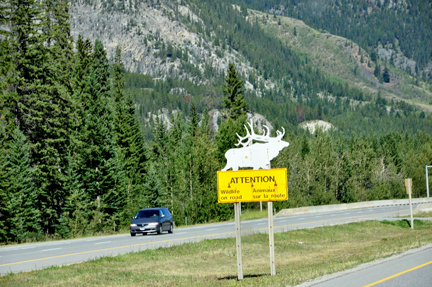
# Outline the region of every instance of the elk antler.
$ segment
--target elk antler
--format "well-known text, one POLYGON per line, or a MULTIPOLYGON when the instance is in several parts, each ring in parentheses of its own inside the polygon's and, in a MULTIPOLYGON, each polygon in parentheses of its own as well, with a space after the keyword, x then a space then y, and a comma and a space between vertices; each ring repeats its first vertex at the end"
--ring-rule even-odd
POLYGON ((238 133, 236 134, 239 138, 239 142, 236 144, 234 145, 239 146, 241 144, 243 147, 248 146, 252 143, 252 139, 250 134, 246 126, 244 125, 247 132, 247 135, 245 137, 241 137, 238 133), (243 141, 244 139, 248 139, 248 141, 244 143, 243 141))
POLYGON ((250 124, 249 124, 251 128, 252 138, 254 140, 264 142, 269 142, 270 140, 270 130, 268 126, 264 125, 262 125, 266 128, 267 132, 267 134, 265 130, 264 129, 263 135, 256 135, 254 132, 252 124, 252 119, 250 124))
MULTIPOLYGON (((251 132, 250 133, 246 125, 244 125, 245 128, 247 133, 245 137, 241 137, 238 133, 237 135, 239 138, 239 142, 234 145, 238 146, 241 145, 244 147, 249 146, 255 141, 253 140, 267 143, 271 140, 270 135, 270 130, 268 126, 264 125, 263 126, 265 129, 262 135, 256 135, 253 128, 253 124, 252 119, 248 124, 251 130, 251 132), (243 142, 246 138, 247 140, 248 141, 244 142, 243 142)), ((279 135, 275 138, 281 139, 285 133, 285 131, 283 127, 282 126, 283 132, 282 134, 280 131, 277 131, 277 135, 279 135)))
POLYGON ((280 131, 276 131, 277 135, 278 140, 279 139, 282 139, 283 135, 284 137, 285 131, 283 127, 282 126, 283 132, 282 134, 280 131))

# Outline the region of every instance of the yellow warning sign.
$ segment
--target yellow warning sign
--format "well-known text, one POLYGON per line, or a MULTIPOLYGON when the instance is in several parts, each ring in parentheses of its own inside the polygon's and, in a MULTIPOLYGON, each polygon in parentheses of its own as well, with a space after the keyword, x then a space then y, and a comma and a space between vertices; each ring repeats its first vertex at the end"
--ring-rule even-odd
POLYGON ((271 169, 267 170, 250 170, 228 171, 217 171, 218 193, 218 203, 224 203, 247 202, 270 201, 279 201, 288 200, 287 169, 271 169))

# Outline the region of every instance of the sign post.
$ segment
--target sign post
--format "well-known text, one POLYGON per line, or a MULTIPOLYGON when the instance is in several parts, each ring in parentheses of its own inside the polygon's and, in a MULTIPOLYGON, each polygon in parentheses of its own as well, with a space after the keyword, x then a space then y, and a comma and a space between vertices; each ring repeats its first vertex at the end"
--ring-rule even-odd
POLYGON ((411 229, 414 229, 413 217, 412 204, 412 200, 411 196, 412 192, 412 179, 410 178, 406 179, 405 180, 405 184, 407 192, 407 193, 409 196, 410 211, 411 223, 411 229))
POLYGON ((234 203, 236 238, 237 259, 238 275, 238 280, 243 280, 241 241, 240 202, 251 202, 268 201, 268 207, 269 244, 270 250, 270 266, 271 276, 276 274, 275 260, 274 237, 273 210, 273 201, 281 201, 289 199, 288 198, 287 169, 269 169, 265 170, 248 170, 217 172, 218 192, 218 203, 234 203))
POLYGON ((270 266, 271 276, 276 275, 275 258, 274 239, 273 217, 273 202, 269 200, 268 205, 268 219, 269 233, 269 237, 270 257, 270 266))
POLYGON ((236 242, 237 258, 238 276, 238 280, 243 280, 243 272, 242 259, 241 238, 241 232, 240 211, 240 203, 236 202, 237 203, 234 203, 235 214, 235 218, 236 238, 236 242))

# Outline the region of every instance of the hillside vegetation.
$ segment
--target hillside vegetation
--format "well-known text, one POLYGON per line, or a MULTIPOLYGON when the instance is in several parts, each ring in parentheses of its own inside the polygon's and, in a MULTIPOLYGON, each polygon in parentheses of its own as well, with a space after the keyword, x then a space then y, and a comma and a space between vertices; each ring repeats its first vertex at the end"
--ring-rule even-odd
POLYGON ((351 86, 356 87, 368 93, 377 95, 380 90, 383 97, 393 101, 405 100, 407 103, 414 104, 425 110, 431 111, 432 107, 432 94, 431 90, 432 86, 432 82, 427 79, 417 79, 404 70, 389 64, 384 60, 377 58, 371 57, 368 52, 355 43, 339 36, 334 35, 327 33, 322 33, 304 24, 303 21, 281 16, 277 17, 268 16, 268 14, 261 13, 250 10, 250 18, 257 17, 265 30, 269 33, 279 38, 289 46, 302 53, 310 61, 327 75, 333 79, 345 82, 351 86), (383 71, 387 64, 389 75, 389 83, 383 81, 383 71), (376 69, 380 70, 379 75, 374 74, 376 69))
MULTIPOLYGON (((273 131, 285 129, 284 139, 291 143, 272 163, 272 167, 287 168, 289 179, 289 201, 275 203, 277 209, 301 206, 405 197, 403 178, 412 177, 414 197, 426 196, 424 166, 432 161, 432 115, 414 105, 388 97, 389 93, 366 82, 355 85, 354 70, 350 75, 350 50, 355 52, 355 43, 315 31, 294 20, 264 15, 224 0, 152 1, 121 2, 88 0, 84 1, 48 0, 41 3, 35 0, 6 2, 1 6, 0 79, 0 242, 23 242, 42 239, 46 236, 68 238, 85 234, 114 233, 129 223, 130 218, 140 208, 151 206, 166 206, 172 211, 176 224, 197 223, 225 220, 232 217, 232 205, 217 204, 216 172, 226 164, 225 152, 237 143, 236 133, 244 135, 245 113, 259 113, 272 123, 273 131), (313 135, 297 126, 308 120, 324 120, 336 127, 329 132, 317 131, 313 135), (299 45, 275 31, 289 28, 289 21, 298 26, 297 36, 303 44, 299 45), (315 44, 314 33, 319 45, 336 55, 326 59, 320 50, 301 48, 315 44), (221 110, 216 129, 208 111, 221 110), (226 85, 238 82, 237 92, 232 94, 226 85)), ((242 208, 255 209, 258 205, 249 203, 242 208)), ((388 80, 384 69, 381 77, 384 83, 388 80)))

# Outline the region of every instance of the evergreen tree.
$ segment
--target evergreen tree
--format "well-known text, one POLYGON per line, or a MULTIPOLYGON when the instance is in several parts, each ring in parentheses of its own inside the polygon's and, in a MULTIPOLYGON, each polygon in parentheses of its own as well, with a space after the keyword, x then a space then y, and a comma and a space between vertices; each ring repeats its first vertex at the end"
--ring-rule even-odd
POLYGON ((237 72, 233 63, 229 63, 229 66, 225 80, 226 83, 223 86, 224 98, 223 107, 228 109, 228 118, 236 120, 240 117, 246 115, 247 104, 244 98, 243 94, 245 90, 243 87, 244 81, 239 78, 237 72))
POLYGON ((375 65, 374 74, 377 79, 379 79, 381 78, 381 70, 378 64, 375 65))
POLYGON ((27 134, 26 123, 26 119, 28 102, 34 87, 30 86, 37 80, 38 73, 39 49, 41 45, 39 34, 39 25, 37 24, 40 16, 40 12, 34 0, 11 0, 8 4, 1 2, 2 16, 4 17, 1 24, 5 23, 8 29, 1 29, 3 35, 7 35, 7 39, 2 39, 2 63, 8 63, 13 64, 5 71, 6 65, 0 68, 4 74, 5 80, 2 84, 7 91, 2 97, 2 107, 0 110, 6 111, 4 117, 6 122, 12 123, 15 125, 8 125, 12 129, 5 131, 10 134, 16 125, 27 134), (9 55, 7 60, 5 55, 9 55))
POLYGON ((104 225, 104 221, 106 214, 115 215, 118 211, 118 206, 111 206, 107 204, 113 201, 111 197, 121 196, 124 190, 116 190, 116 173, 121 168, 117 165, 116 154, 116 143, 113 132, 114 126, 112 112, 112 101, 110 93, 109 65, 103 45, 99 40, 95 40, 94 51, 91 57, 91 68, 88 76, 87 91, 83 93, 82 108, 84 114, 83 121, 83 129, 79 136, 80 146, 79 150, 80 156, 80 163, 83 186, 89 199, 88 201, 93 203, 94 212, 93 216, 100 217, 101 223, 94 222, 93 227, 94 230, 101 231, 104 225))
POLYGON ((390 81, 390 74, 387 66, 386 65, 382 76, 383 77, 383 81, 386 83, 389 83, 390 81))
POLYGON ((197 128, 198 130, 199 117, 194 103, 192 103, 191 106, 190 114, 189 119, 190 120, 189 127, 189 132, 192 137, 193 137, 198 134, 197 128))
POLYGON ((128 220, 131 214, 135 212, 134 199, 135 196, 139 196, 143 186, 145 177, 145 166, 147 159, 143 140, 136 115, 135 105, 130 95, 125 93, 124 88, 124 67, 121 58, 121 48, 117 46, 113 67, 113 88, 115 111, 115 131, 117 144, 124 161, 126 192, 128 216, 125 215, 124 220, 128 220))
POLYGON ((69 28, 67 11, 63 13, 64 9, 68 9, 67 5, 58 5, 56 13, 50 13, 46 10, 40 10, 48 6, 31 1, 25 1, 17 0, 10 3, 10 53, 13 66, 7 76, 8 92, 5 96, 8 122, 12 118, 17 127, 23 132, 30 144, 30 151, 31 165, 34 166, 35 182, 38 189, 38 207, 42 214, 41 220, 45 231, 50 233, 54 232, 58 218, 61 213, 61 206, 67 192, 63 188, 66 179, 64 173, 67 168, 66 156, 69 143, 70 84, 69 79, 71 48, 71 38, 63 35, 68 33, 69 28), (51 21, 46 21, 47 16, 51 21))
POLYGON ((222 165, 225 165, 226 161, 225 154, 228 150, 232 148, 236 148, 235 144, 238 142, 237 132, 240 136, 246 132, 244 126, 246 123, 246 117, 242 117, 237 120, 229 119, 223 120, 215 136, 215 140, 218 148, 218 154, 217 156, 222 165))
POLYGON ((147 180, 144 186, 144 189, 147 196, 147 203, 148 203, 147 207, 160 207, 165 206, 166 202, 166 192, 161 183, 158 174, 155 169, 156 168, 152 165, 151 164, 149 171, 147 180))
POLYGON ((19 129, 15 129, 12 134, 6 153, 1 156, 0 163, 0 196, 1 200, 0 207, 0 213, 2 217, 1 223, 2 229, 0 233, 0 241, 12 241, 23 242, 33 232, 40 233, 40 224, 39 226, 40 213, 36 206, 37 198, 37 190, 34 182, 32 170, 30 166, 29 147, 24 135, 19 129))

